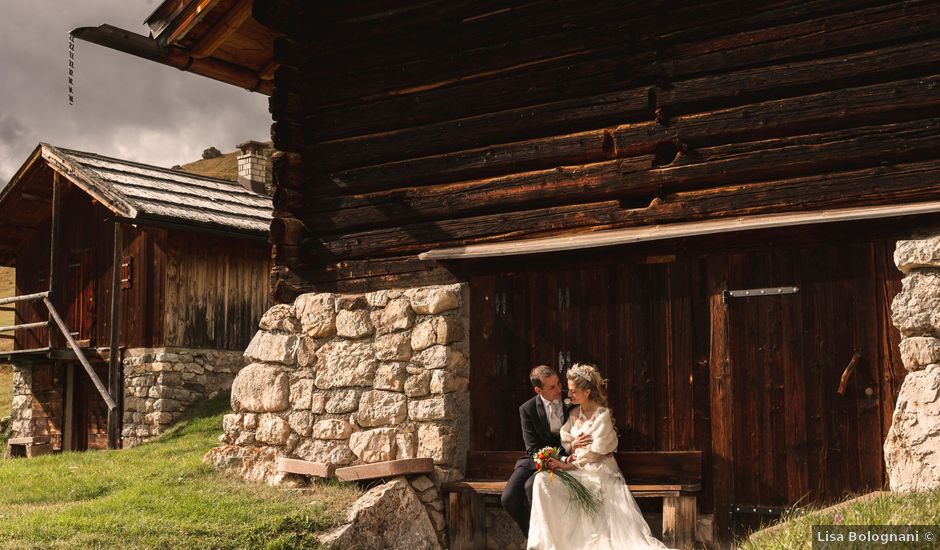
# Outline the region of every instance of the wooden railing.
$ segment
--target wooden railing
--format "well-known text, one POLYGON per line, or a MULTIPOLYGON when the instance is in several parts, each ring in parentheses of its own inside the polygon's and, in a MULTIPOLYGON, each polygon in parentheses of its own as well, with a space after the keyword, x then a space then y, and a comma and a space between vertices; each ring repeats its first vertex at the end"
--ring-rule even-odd
MULTIPOLYGON (((39 322, 0 327, 0 332, 6 332, 45 327, 54 324, 59 330, 83 367, 107 405, 110 411, 117 409, 116 403, 95 372, 93 367, 85 356, 67 325, 49 299, 49 291, 0 299, 0 305, 22 302, 42 300, 49 313, 51 320, 39 322)), ((41 348, 29 350, 16 350, 20 353, 38 352, 44 350, 41 348)))

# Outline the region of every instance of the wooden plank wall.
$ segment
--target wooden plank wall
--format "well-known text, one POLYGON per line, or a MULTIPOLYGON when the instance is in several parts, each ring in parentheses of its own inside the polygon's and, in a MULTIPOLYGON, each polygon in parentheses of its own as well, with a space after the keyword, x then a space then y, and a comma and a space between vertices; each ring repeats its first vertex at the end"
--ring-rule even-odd
POLYGON ((228 238, 172 231, 166 237, 170 247, 166 257, 166 275, 163 287, 166 298, 166 317, 162 319, 166 345, 199 348, 242 350, 246 347, 257 329, 261 317, 271 304, 268 284, 271 265, 269 245, 228 238))
POLYGON ((552 0, 540 1, 443 1, 322 5, 290 0, 255 0, 254 18, 285 36, 275 42, 276 90, 270 100, 273 143, 284 154, 275 161, 274 287, 278 299, 287 300, 297 292, 320 288, 357 289, 455 279, 444 265, 416 261, 416 253, 440 247, 724 216, 937 198, 940 194, 940 104, 938 64, 940 56, 940 6, 933 1, 851 0, 760 0, 744 4, 734 0, 714 0, 695 3, 552 0))

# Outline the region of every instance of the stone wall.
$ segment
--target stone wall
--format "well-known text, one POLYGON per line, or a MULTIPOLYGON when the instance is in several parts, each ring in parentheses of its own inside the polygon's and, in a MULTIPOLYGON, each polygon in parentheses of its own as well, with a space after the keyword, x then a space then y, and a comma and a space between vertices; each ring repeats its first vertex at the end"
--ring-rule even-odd
POLYGON ((896 265, 906 275, 902 282, 902 289, 892 303, 893 322, 902 334, 900 348, 903 364, 909 372, 904 381, 898 396, 891 427, 884 446, 885 459, 891 489, 898 491, 925 490, 940 487, 940 236, 899 242, 894 257, 896 265))
POLYGON ((33 398, 31 386, 32 380, 30 369, 24 369, 13 366, 12 388, 13 392, 12 407, 12 420, 11 429, 12 437, 28 437, 33 435, 33 408, 32 404, 33 398))
POLYGON ((125 383, 122 436, 124 448, 139 444, 160 434, 181 418, 186 409, 198 400, 209 399, 230 388, 236 375, 244 365, 242 352, 201 349, 169 348, 139 348, 125 350, 123 359, 125 383))
POLYGON ((293 303, 274 306, 262 317, 260 329, 244 354, 251 363, 240 372, 232 387, 232 413, 224 418, 223 446, 210 452, 206 459, 218 465, 238 468, 245 478, 277 483, 282 478, 275 470, 276 457, 289 457, 344 466, 418 457, 432 457, 436 471, 423 480, 410 480, 423 485, 418 493, 436 530, 443 531, 443 504, 437 494, 440 483, 461 477, 469 438, 468 349, 468 298, 465 284, 382 291, 362 295, 304 294, 293 303))

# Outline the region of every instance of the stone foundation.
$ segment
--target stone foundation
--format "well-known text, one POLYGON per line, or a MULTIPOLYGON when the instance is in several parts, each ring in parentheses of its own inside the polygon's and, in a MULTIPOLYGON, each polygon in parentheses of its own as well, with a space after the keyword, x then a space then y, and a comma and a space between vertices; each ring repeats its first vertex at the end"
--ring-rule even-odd
POLYGON ((12 437, 16 438, 33 436, 33 407, 32 378, 30 370, 13 367, 12 390, 13 390, 11 431, 12 437))
POLYGON ((282 480, 272 464, 265 465, 263 458, 289 457, 344 466, 426 456, 435 460, 435 473, 410 480, 437 533, 444 533, 443 503, 438 492, 441 483, 462 477, 469 437, 468 348, 469 314, 466 284, 380 291, 362 295, 342 295, 326 293, 300 295, 293 304, 274 305, 262 318, 259 331, 244 354, 250 364, 241 371, 232 386, 232 414, 225 416, 221 441, 226 444, 210 452, 207 461, 236 468, 244 477, 276 483, 282 480))
POLYGON ((891 427, 884 446, 885 459, 891 489, 897 491, 927 490, 940 487, 940 236, 899 242, 894 257, 896 265, 906 275, 902 282, 902 289, 892 303, 893 321, 903 337, 900 347, 903 364, 909 372, 904 381, 898 396, 891 427))
POLYGON ((201 349, 169 348, 141 348, 126 350, 123 358, 125 385, 124 394, 124 409, 122 435, 124 448, 139 444, 160 434, 181 418, 186 409, 197 401, 214 397, 219 393, 230 388, 235 377, 244 364, 242 352, 201 349))

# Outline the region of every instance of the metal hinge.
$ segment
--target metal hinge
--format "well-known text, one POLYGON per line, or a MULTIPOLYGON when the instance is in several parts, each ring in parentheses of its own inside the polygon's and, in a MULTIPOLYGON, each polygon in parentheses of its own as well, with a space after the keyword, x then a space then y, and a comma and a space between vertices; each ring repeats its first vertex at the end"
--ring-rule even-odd
POLYGON ((751 289, 739 290, 724 290, 722 294, 723 300, 726 307, 729 303, 731 298, 747 298, 773 296, 793 294, 799 292, 799 287, 793 286, 784 286, 780 287, 775 287, 751 289))

